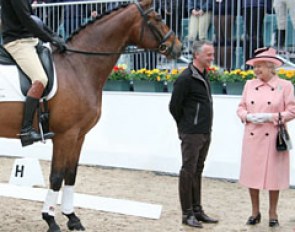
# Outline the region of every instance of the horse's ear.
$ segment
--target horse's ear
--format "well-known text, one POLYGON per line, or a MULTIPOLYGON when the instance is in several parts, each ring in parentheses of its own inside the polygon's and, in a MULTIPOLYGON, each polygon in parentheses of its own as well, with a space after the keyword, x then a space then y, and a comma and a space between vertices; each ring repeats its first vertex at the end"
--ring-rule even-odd
POLYGON ((150 6, 152 4, 153 0, 142 0, 140 1, 141 5, 146 6, 150 6))

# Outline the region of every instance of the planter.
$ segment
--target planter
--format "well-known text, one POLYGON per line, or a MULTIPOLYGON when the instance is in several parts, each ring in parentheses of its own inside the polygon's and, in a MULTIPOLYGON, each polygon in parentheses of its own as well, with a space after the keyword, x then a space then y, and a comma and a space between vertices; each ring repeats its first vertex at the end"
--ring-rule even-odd
POLYGON ((174 81, 170 82, 172 81, 168 82, 166 81, 163 83, 164 87, 163 91, 166 92, 172 92, 173 91, 174 81))
POLYGON ((245 82, 240 81, 242 82, 232 82, 226 83, 226 91, 227 95, 242 95, 243 90, 245 83, 245 82))
POLYGON ((128 80, 107 80, 104 86, 103 90, 106 91, 130 91, 130 81, 128 80))
POLYGON ((215 94, 219 95, 224 94, 224 87, 222 82, 215 81, 211 81, 213 82, 210 82, 211 90, 211 94, 215 94))
POLYGON ((143 80, 133 80, 133 90, 139 92, 163 92, 163 87, 164 87, 162 82, 153 81, 143 80))

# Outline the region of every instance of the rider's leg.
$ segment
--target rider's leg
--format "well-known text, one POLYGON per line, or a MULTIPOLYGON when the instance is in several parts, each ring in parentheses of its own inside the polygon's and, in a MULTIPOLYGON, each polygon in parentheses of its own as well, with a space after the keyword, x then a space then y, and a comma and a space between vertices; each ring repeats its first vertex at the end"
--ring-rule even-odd
MULTIPOLYGON (((21 140, 23 146, 29 145, 36 141, 38 141, 42 139, 40 134, 35 131, 32 126, 34 115, 40 99, 47 84, 47 76, 41 63, 35 48, 38 42, 38 39, 32 38, 27 38, 14 41, 5 45, 6 50, 9 52, 23 71, 32 81, 32 85, 27 94, 26 102, 25 103, 24 116, 21 133, 21 140)), ((53 137, 53 132, 49 132, 44 135, 44 139, 49 139, 53 137)))

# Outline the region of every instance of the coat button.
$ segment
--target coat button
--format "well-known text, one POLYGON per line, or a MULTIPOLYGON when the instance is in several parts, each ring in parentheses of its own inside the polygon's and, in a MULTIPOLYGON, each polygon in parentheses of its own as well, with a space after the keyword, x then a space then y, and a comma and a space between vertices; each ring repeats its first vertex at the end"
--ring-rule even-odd
POLYGON ((252 136, 255 134, 252 132, 249 134, 252 136))
POLYGON ((265 136, 269 136, 269 133, 265 133, 265 136))
POLYGON ((251 104, 254 104, 254 101, 251 101, 251 104))
POLYGON ((270 90, 274 91, 276 89, 273 88, 270 90))
POLYGON ((257 91, 260 89, 257 87, 254 89, 257 91))
POLYGON ((266 103, 269 105, 272 103, 269 101, 266 103))

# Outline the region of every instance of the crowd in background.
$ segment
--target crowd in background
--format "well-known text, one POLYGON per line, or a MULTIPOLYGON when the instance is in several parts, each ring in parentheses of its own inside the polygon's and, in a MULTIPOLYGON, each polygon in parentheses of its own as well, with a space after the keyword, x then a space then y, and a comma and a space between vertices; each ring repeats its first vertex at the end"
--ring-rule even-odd
MULTIPOLYGON (((274 46, 281 52, 294 52, 295 48, 295 7, 291 7, 292 0, 154 0, 154 7, 161 15, 163 19, 173 30, 184 43, 189 53, 193 41, 198 40, 209 40, 214 42, 215 52, 215 61, 216 65, 228 70, 234 69, 243 65, 245 60, 252 56, 256 48, 266 46, 274 46), (291 21, 292 27, 288 27, 288 20, 291 21), (289 37, 293 39, 290 45, 289 41, 289 37), (270 15, 272 20, 267 24, 270 15), (267 34, 271 35, 266 38, 267 34)), ((120 2, 103 2, 87 4, 80 4, 86 0, 32 0, 33 7, 35 4, 35 13, 44 20, 49 27, 65 38, 67 38, 82 24, 102 13, 112 9, 120 4, 120 2), (36 4, 55 4, 62 3, 51 7, 36 7, 36 4)), ((157 54, 150 52, 143 54, 135 55, 134 59, 135 69, 139 69, 144 67, 150 69, 157 67, 157 54)))

